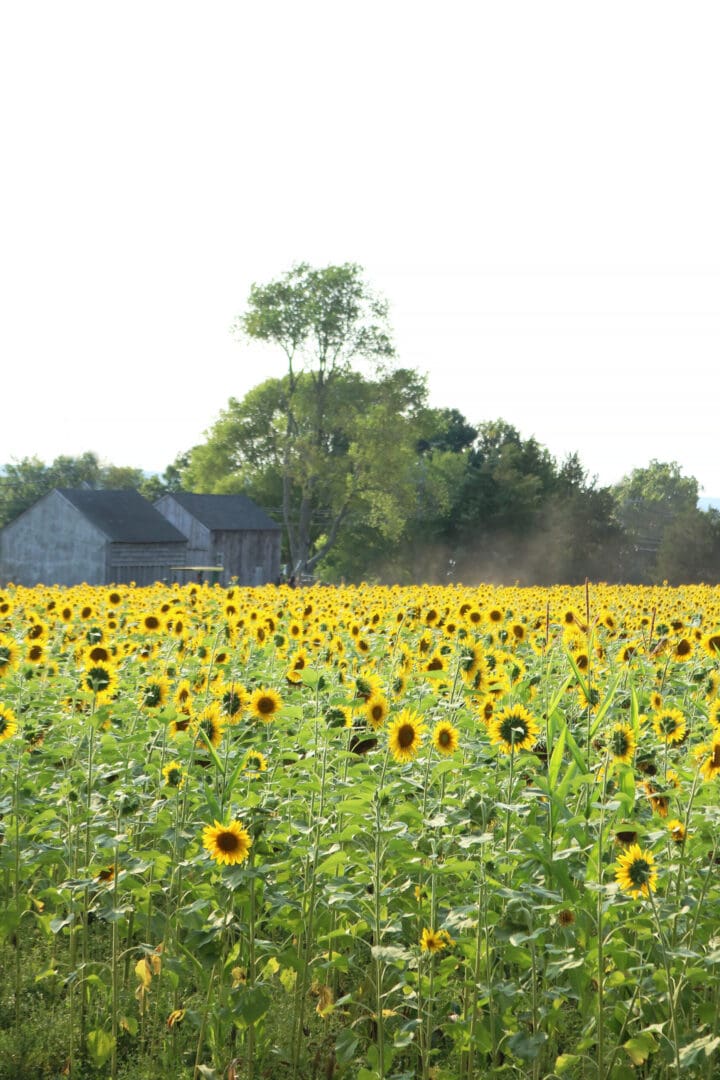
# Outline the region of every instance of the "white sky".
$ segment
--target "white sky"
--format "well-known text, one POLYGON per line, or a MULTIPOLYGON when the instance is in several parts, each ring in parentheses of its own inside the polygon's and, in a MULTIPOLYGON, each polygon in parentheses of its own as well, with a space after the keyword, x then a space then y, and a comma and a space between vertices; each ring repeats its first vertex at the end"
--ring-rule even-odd
POLYGON ((238 345, 228 329, 245 304, 250 285, 280 276, 295 262, 362 264, 369 283, 389 300, 399 362, 428 373, 431 405, 458 407, 472 423, 502 417, 561 457, 576 449, 589 472, 608 484, 653 458, 678 461, 709 496, 720 496, 717 371, 720 348, 720 141, 718 137, 720 4, 713 2, 446 0, 293 0, 122 0, 10 0, 0 8, 0 297, 0 463, 36 453, 42 460, 92 449, 105 461, 160 470, 202 437, 230 398, 285 370, 281 353, 238 345))

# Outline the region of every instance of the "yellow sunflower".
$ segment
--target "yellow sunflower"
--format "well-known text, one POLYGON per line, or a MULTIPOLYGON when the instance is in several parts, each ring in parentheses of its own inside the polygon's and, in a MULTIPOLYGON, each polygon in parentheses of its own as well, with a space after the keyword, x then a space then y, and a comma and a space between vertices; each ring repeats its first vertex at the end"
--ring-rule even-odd
POLYGON ((421 950, 433 954, 440 952, 454 943, 449 933, 445 930, 435 930, 428 928, 424 928, 421 934, 420 941, 421 950))
POLYGON ((389 749, 394 759, 399 762, 408 762, 414 759, 419 751, 425 727, 417 713, 406 708, 393 720, 389 730, 389 749))
POLYGON ((19 655, 19 650, 13 639, 0 633, 0 677, 8 672, 17 664, 19 655))
POLYGON ((674 843, 680 845, 685 841, 687 834, 684 823, 678 819, 673 819, 667 822, 667 827, 670 833, 670 837, 674 843))
POLYGON ((3 741, 13 736, 17 730, 17 722, 15 714, 11 709, 0 702, 0 741, 3 741))
POLYGON ((255 777, 267 770, 267 762, 265 756, 259 751, 250 748, 245 755, 242 765, 242 771, 249 777, 255 777))
POLYGON ((253 692, 249 704, 250 713, 258 719, 266 723, 271 722, 282 709, 282 701, 280 695, 274 690, 270 688, 259 688, 253 692))
POLYGON ((176 788, 180 788, 184 785, 185 776, 183 768, 181 763, 177 761, 173 761, 162 767, 162 772, 165 782, 165 786, 176 788))
POLYGON ((203 845, 218 864, 235 865, 247 860, 252 841, 248 833, 239 821, 235 820, 225 826, 216 820, 213 825, 206 825, 203 830, 203 845))
POLYGON ((217 699, 222 713, 230 723, 238 722, 247 701, 247 691, 242 685, 236 682, 223 682, 214 687, 213 692, 217 699))
POLYGON ((720 630, 715 630, 715 631, 704 636, 701 643, 703 649, 714 659, 718 659, 720 656, 720 630))
POLYGON ((621 888, 635 898, 640 896, 649 897, 650 893, 655 891, 657 882, 657 872, 653 854, 647 851, 643 851, 638 844, 633 844, 619 856, 616 866, 615 878, 621 888))
POLYGON ((652 721, 652 725, 657 737, 671 745, 681 743, 686 735, 686 721, 679 709, 665 708, 656 713, 652 721))
POLYGON ((682 663, 686 662, 692 657, 694 647, 691 641, 685 637, 680 637, 672 646, 670 652, 670 656, 673 661, 677 663, 682 663))
POLYGON ((204 707, 195 718, 192 725, 196 735, 196 746, 201 747, 205 745, 205 737, 213 748, 217 748, 222 740, 224 729, 224 720, 220 714, 220 705, 214 701, 204 707))
POLYGON ((720 772, 720 734, 718 734, 708 743, 697 747, 694 753, 695 759, 701 774, 705 780, 712 781, 720 772))
POLYGON ((459 734, 457 729, 448 721, 440 721, 435 726, 432 733, 432 742, 434 747, 439 754, 448 756, 455 752, 459 744, 459 734))
POLYGON ((159 708, 165 704, 168 699, 169 687, 169 680, 164 676, 151 676, 146 679, 141 688, 139 703, 141 707, 152 709, 159 708))
POLYGON ((384 723, 389 713, 389 706, 386 698, 380 694, 375 694, 364 704, 363 711, 369 724, 374 730, 378 730, 384 723))
POLYGON ((505 707, 493 717, 489 724, 490 741, 503 752, 508 754, 522 750, 530 749, 536 740, 540 730, 539 725, 527 709, 520 705, 505 707))
POLYGON ((110 698, 117 688, 117 676, 115 666, 109 663, 99 661, 95 663, 89 663, 85 668, 80 683, 82 689, 91 691, 99 697, 110 698))
POLYGON ((627 724, 618 723, 612 729, 608 742, 610 753, 614 761, 624 764, 629 764, 632 760, 635 751, 636 741, 633 729, 627 724))

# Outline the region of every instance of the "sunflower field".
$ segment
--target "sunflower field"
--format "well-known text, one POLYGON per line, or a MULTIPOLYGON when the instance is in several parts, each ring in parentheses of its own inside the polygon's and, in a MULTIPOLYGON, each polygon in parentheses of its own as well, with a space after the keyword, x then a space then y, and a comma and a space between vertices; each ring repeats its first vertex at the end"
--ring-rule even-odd
POLYGON ((152 588, 1 588, 0 601, 0 1080, 108 1077, 195 1080, 461 1080, 490 1076, 616 1080, 650 1077, 717 1077, 720 1067, 720 588, 466 587, 233 588, 158 585, 152 588))

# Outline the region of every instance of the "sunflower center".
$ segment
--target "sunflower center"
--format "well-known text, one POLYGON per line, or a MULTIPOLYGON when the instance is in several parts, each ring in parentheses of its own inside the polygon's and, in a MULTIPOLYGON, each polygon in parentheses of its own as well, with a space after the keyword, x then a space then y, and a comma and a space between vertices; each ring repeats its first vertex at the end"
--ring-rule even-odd
POLYGON ((240 838, 234 832, 228 831, 224 831, 217 836, 215 842, 218 848, 225 853, 233 853, 239 850, 240 846, 240 838))
POLYGON ((516 743, 522 742, 527 736, 527 725, 523 718, 515 716, 509 716, 504 719, 500 726, 500 735, 505 743, 512 746, 516 743))
POLYGON ((438 742, 441 746, 446 747, 450 745, 452 741, 452 736, 451 732, 447 729, 441 729, 438 735, 438 742))
POLYGON ((0 668, 6 665, 10 662, 10 651, 8 647, 4 646, 0 646, 0 668))
POLYGON ((240 710, 241 704, 241 700, 238 694, 233 691, 230 691, 223 696, 223 706, 226 713, 230 715, 235 715, 240 710))
POLYGON ((645 885, 649 882, 651 874, 651 867, 647 860, 642 858, 637 858, 628 866, 628 876, 635 887, 639 887, 645 885))
POLYGON ((406 723, 401 725, 397 733, 397 743, 402 749, 406 749, 410 747, 414 744, 416 734, 414 726, 411 724, 406 723))
POLYGON ((148 616, 144 621, 146 629, 151 630, 155 630, 159 628, 160 624, 159 619, 155 616, 148 616))
POLYGON ((664 715, 659 718, 659 725, 663 733, 667 736, 672 735, 676 730, 678 726, 676 718, 670 715, 664 715))
POLYGON ((685 639, 681 639, 677 646, 676 651, 677 656, 683 656, 688 655, 691 651, 692 647, 690 643, 685 639))
POLYGON ((712 760, 712 764, 713 768, 720 769, 720 744, 716 744, 713 749, 712 760))
POLYGON ((275 710, 275 702, 270 696, 262 696, 257 703, 257 708, 260 713, 264 715, 271 715, 275 710))
POLYGON ((373 721, 378 722, 382 720, 383 716, 383 708, 381 704, 377 704, 372 707, 371 713, 371 717, 373 721))
POLYGON ((0 737, 4 734, 8 727, 8 722, 5 716, 0 715, 0 737))
POLYGON ((161 702, 162 691, 160 686, 151 684, 150 686, 146 687, 144 694, 144 704, 149 707, 155 707, 161 702))
POLYGON ((110 682, 110 676, 107 670, 101 667, 93 667, 88 670, 87 677, 87 681, 90 688, 96 691, 101 691, 107 688, 110 682))

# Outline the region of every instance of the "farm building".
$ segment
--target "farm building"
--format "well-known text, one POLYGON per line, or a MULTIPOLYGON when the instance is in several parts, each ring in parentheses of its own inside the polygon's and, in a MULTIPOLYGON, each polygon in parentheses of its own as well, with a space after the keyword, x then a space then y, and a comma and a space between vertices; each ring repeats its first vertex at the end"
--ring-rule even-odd
POLYGON ((250 498, 240 494, 220 495, 173 492, 163 496, 154 504, 158 511, 188 538, 187 565, 205 567, 222 566, 221 582, 226 584, 235 578, 240 585, 252 586, 275 582, 280 574, 281 528, 250 498))
POLYGON ((144 585, 172 578, 171 568, 185 563, 187 558, 187 538, 137 492, 131 490, 54 489, 0 530, 0 582, 33 586, 39 583, 54 585, 129 583, 144 585))

